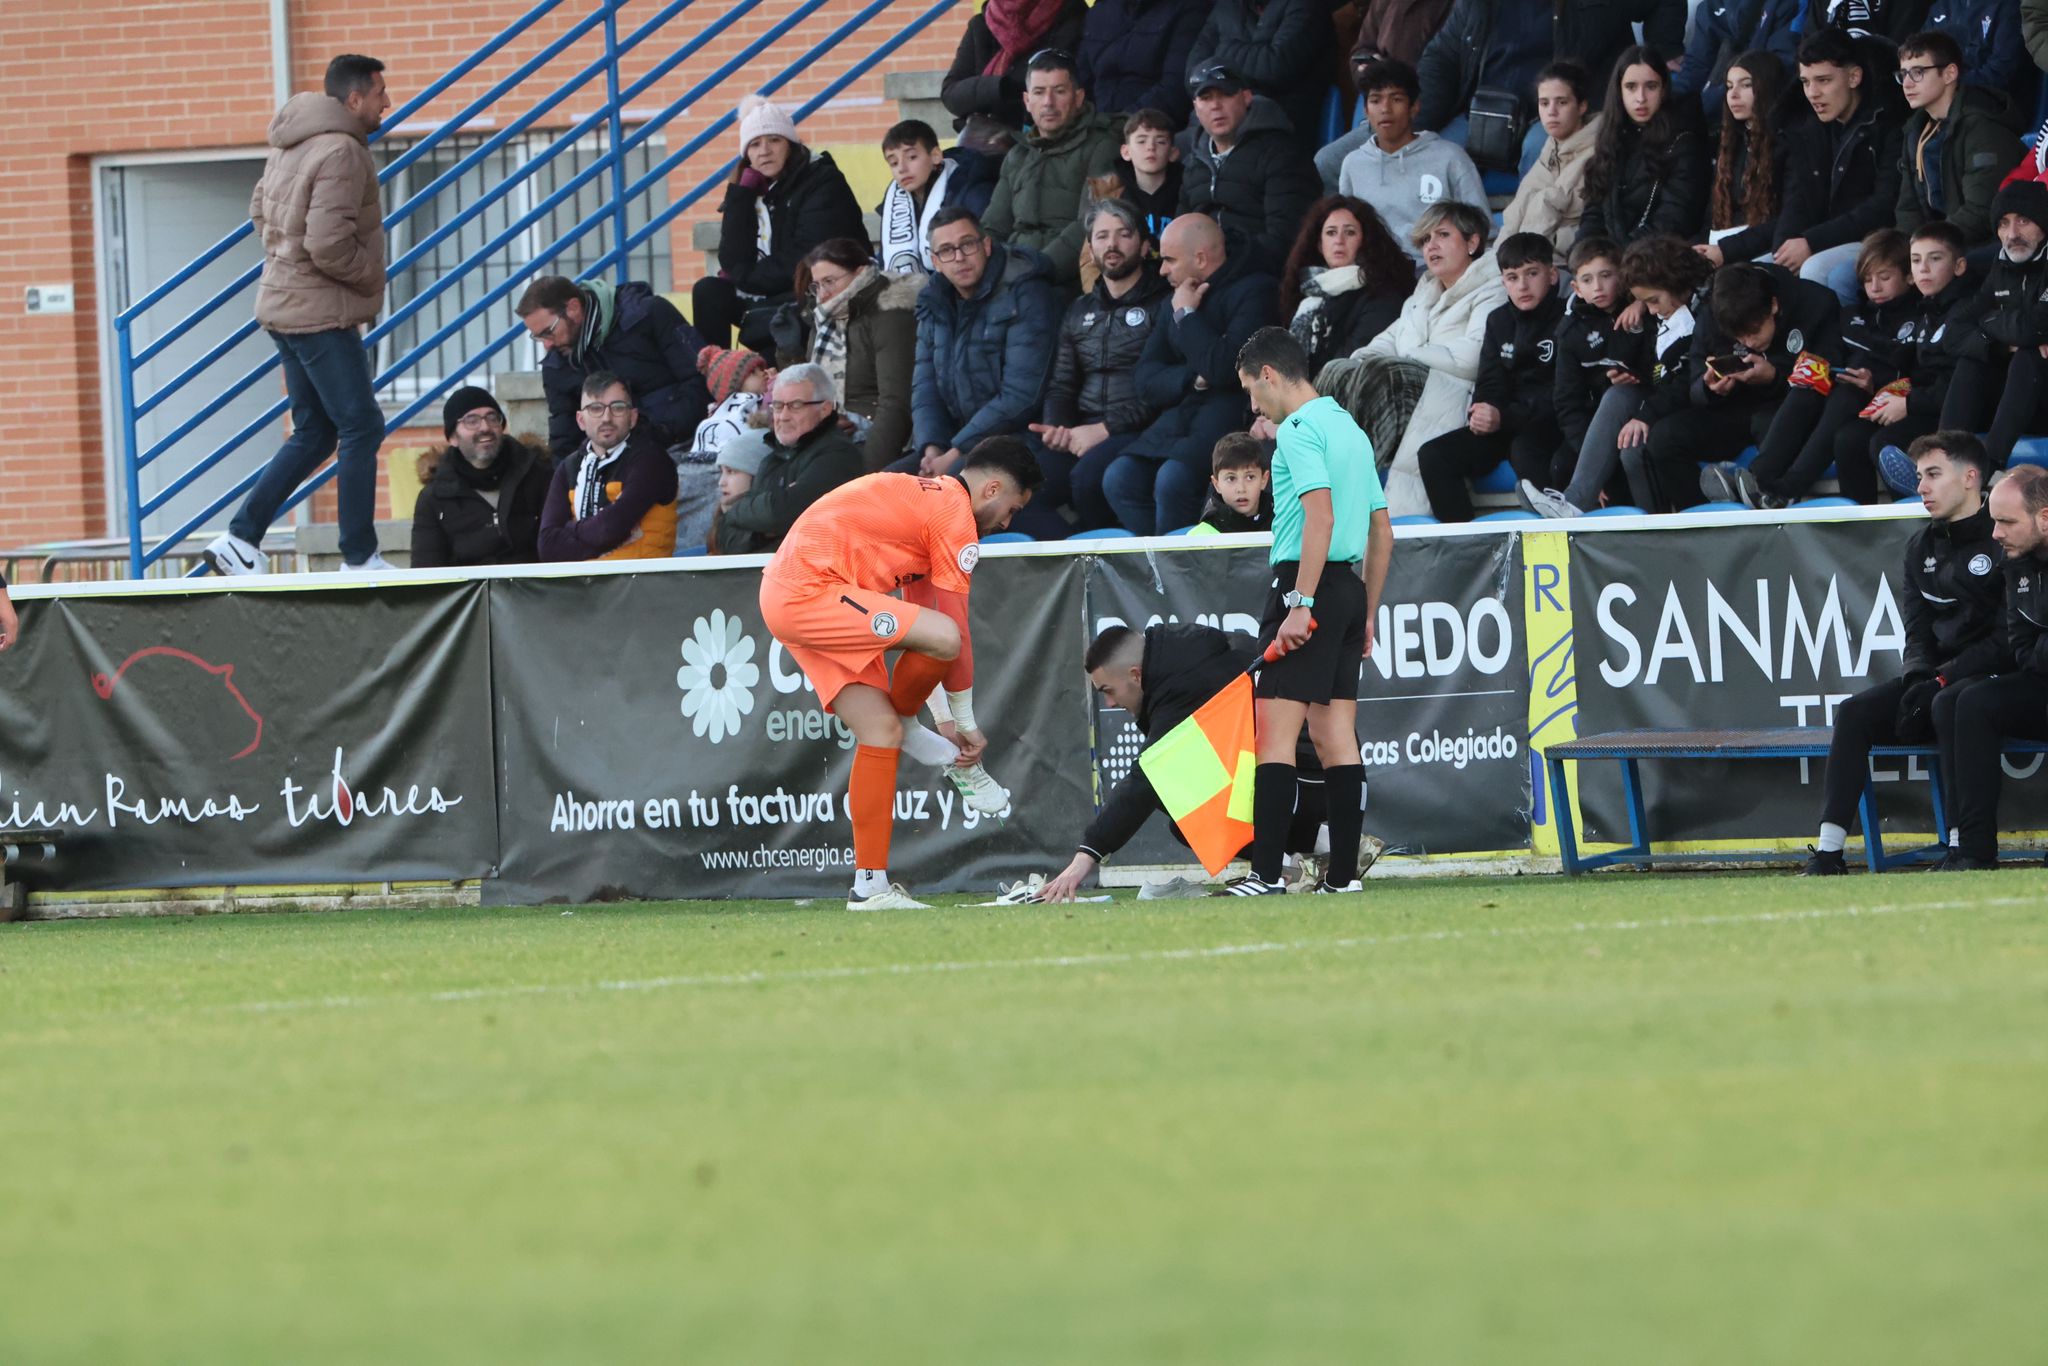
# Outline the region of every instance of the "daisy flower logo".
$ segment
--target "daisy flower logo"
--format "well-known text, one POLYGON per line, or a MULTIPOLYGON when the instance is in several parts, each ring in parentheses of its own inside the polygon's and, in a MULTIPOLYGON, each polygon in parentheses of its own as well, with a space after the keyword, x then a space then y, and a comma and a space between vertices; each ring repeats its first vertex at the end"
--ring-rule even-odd
POLYGON ((719 609, 694 623, 693 633, 681 643, 682 666, 677 672, 677 686, 682 690, 681 713, 691 720, 693 735, 717 743, 740 730, 741 718, 753 711, 753 690, 760 680, 760 667, 754 662, 755 642, 743 632, 739 619, 719 609))

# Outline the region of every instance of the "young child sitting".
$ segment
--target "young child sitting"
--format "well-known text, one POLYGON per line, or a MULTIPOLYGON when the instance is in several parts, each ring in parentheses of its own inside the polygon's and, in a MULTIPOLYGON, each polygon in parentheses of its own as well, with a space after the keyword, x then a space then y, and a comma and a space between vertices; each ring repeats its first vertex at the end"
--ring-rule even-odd
POLYGON ((1562 437, 1563 488, 1544 487, 1527 478, 1517 486, 1522 507, 1544 517, 1575 517, 1596 506, 1619 468, 1618 434, 1641 407, 1653 360, 1652 335, 1641 321, 1625 327, 1620 319, 1633 302, 1622 281, 1622 248, 1610 238, 1594 237, 1575 241, 1568 262, 1573 293, 1557 329, 1553 404, 1562 437))
POLYGON ((1211 489, 1197 524, 1190 529, 1189 535, 1211 535, 1224 533, 1270 531, 1273 510, 1270 486, 1270 444, 1246 433, 1232 433, 1220 438, 1213 449, 1211 489))
POLYGON ((722 446, 717 462, 717 512, 704 542, 710 554, 722 553, 721 542, 725 540, 724 513, 738 498, 751 491, 756 476, 769 451, 769 434, 764 430, 750 429, 722 446))
POLYGON ((1947 220, 1932 220, 1914 231, 1910 240, 1909 267, 1919 309, 1909 341, 1910 357, 1905 377, 1879 389, 1856 418, 1844 426, 1836 438, 1837 471, 1843 494, 1865 503, 1877 500, 1876 474, 1899 496, 1918 495, 1918 469, 1907 451, 1914 441, 1937 430, 1941 409, 1956 363, 1956 352, 1945 342, 1952 326, 1959 334, 1969 326, 1968 312, 1978 291, 1979 278, 1969 272, 1966 235, 1947 220))
POLYGON ((1564 443, 1554 407, 1556 333, 1565 305, 1557 292, 1552 243, 1540 234, 1522 232, 1504 238, 1494 252, 1508 300, 1488 314, 1466 426, 1432 438, 1418 451, 1418 465, 1433 514, 1442 522, 1469 522, 1475 513, 1468 481, 1490 472, 1505 458, 1523 480, 1549 485, 1563 480, 1552 472, 1564 443))
POLYGON ((761 354, 744 348, 726 349, 707 345, 698 354, 697 363, 710 391, 714 406, 698 426, 685 463, 712 465, 725 442, 758 423, 750 421, 759 410, 773 375, 761 354))
MULTIPOLYGON (((1657 234, 1633 241, 1623 254, 1623 280, 1635 303, 1657 320, 1648 375, 1640 378, 1641 398, 1632 416, 1619 428, 1616 438, 1633 505, 1649 511, 1659 510, 1662 499, 1648 460, 1648 441, 1653 430, 1689 410, 1700 369, 1693 352, 1695 335, 1706 312, 1714 268, 1677 235, 1657 234)), ((1689 501, 1697 500, 1696 476, 1677 491, 1689 501)))
POLYGON ((928 244, 928 223, 943 208, 960 205, 979 215, 986 210, 996 182, 1000 159, 961 147, 942 154, 933 128, 920 120, 905 120, 888 129, 881 146, 893 178, 878 209, 880 224, 879 260, 884 271, 891 274, 931 274, 933 267, 928 244))
POLYGON ((1173 140, 1178 130, 1166 114, 1148 107, 1131 113, 1125 121, 1117 174, 1118 192, 1113 196, 1133 205, 1139 212, 1151 240, 1156 243, 1176 212, 1184 172, 1173 140))

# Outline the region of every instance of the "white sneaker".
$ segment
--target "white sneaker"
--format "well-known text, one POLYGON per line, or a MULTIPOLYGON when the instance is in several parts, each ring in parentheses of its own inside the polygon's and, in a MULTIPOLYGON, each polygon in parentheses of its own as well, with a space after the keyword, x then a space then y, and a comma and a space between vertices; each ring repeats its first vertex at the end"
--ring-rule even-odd
POLYGON ((950 766, 943 770, 961 794, 964 805, 984 814, 998 814, 1010 805, 1010 795, 986 771, 982 764, 976 763, 965 767, 950 766))
POLYGON ((1141 901, 1193 898, 1206 896, 1209 889, 1203 881, 1178 876, 1174 876, 1157 882, 1148 882, 1141 885, 1137 899, 1141 901))
POLYGON ((1325 882, 1318 882, 1311 894, 1318 895, 1358 894, 1363 892, 1363 886, 1361 881, 1355 880, 1345 886, 1334 886, 1325 882))
POLYGON ((857 895, 850 895, 846 904, 849 911, 913 910, 931 908, 928 904, 918 901, 911 897, 900 883, 892 883, 883 890, 864 898, 857 895))
POLYGON ((1284 882, 1267 883, 1254 873, 1233 880, 1225 884, 1223 888, 1212 894, 1219 896, 1251 896, 1284 895, 1290 891, 1284 882))
POLYGON ((268 573, 268 557, 258 548, 229 533, 221 533, 202 550, 202 557, 214 573, 224 576, 242 576, 268 573))
POLYGON ((349 572, 376 572, 395 571, 397 567, 384 559, 380 553, 374 552, 367 561, 356 564, 344 564, 344 571, 349 572))
POLYGON ((1518 498, 1525 509, 1541 517, 1554 518, 1575 518, 1583 515, 1582 510, 1569 502, 1557 490, 1540 488, 1531 481, 1523 478, 1518 485, 1518 498))
POLYGON ((1046 882, 1042 874, 1034 873, 1012 885, 998 884, 997 902, 1007 905, 1037 904, 1046 882))

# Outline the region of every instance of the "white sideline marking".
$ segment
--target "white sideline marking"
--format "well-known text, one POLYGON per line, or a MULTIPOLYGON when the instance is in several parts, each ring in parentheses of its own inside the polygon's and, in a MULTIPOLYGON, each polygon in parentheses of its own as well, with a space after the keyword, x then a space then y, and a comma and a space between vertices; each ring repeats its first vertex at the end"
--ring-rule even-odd
POLYGON ((238 1003, 213 1009, 237 1012, 275 1013, 320 1009, 344 1009, 412 1002, 458 1003, 529 996, 599 992, 633 992, 979 972, 1090 967, 1201 960, 1448 941, 1591 934, 1741 924, 1803 921, 2040 904, 2037 897, 2010 897, 1762 913, 1576 923, 1560 926, 1507 926, 1284 941, 1264 941, 1173 949, 1119 951, 1012 959, 947 961, 672 976, 579 983, 509 985, 374 996, 335 996, 238 1003))

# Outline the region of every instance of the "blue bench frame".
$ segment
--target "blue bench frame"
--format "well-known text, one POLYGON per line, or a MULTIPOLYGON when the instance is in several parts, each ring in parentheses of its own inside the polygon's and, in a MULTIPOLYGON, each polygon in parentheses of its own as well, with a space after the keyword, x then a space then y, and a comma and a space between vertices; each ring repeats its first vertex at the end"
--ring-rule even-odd
MULTIPOLYGON (((1569 875, 1617 865, 1651 867, 1659 863, 1744 862, 1781 861, 1787 856, 1779 850, 1652 854, 1639 765, 1642 759, 1827 759, 1832 738, 1831 727, 1808 727, 1765 730, 1635 730, 1580 738, 1549 746, 1545 753, 1563 869, 1569 875), (1631 839, 1625 848, 1601 854, 1582 854, 1578 846, 1565 763, 1610 761, 1620 763, 1631 839)), ((1946 850, 1940 843, 1890 855, 1885 854, 1874 786, 1866 771, 1859 807, 1865 842, 1865 862, 1872 873, 1939 858, 1946 850)), ((1938 762, 1929 764, 1930 787, 1936 832, 1946 831, 1949 825, 1938 762)), ((1933 745, 1873 746, 1872 756, 1936 758, 1933 745)), ((2048 742, 2007 740, 2003 754, 2048 754, 2048 742)))

